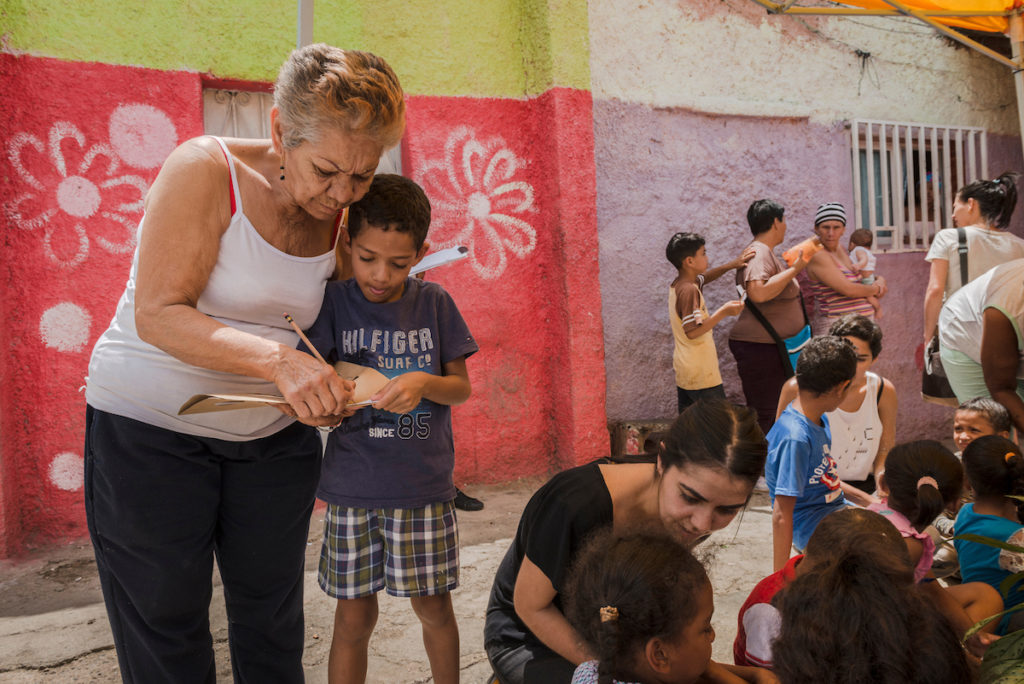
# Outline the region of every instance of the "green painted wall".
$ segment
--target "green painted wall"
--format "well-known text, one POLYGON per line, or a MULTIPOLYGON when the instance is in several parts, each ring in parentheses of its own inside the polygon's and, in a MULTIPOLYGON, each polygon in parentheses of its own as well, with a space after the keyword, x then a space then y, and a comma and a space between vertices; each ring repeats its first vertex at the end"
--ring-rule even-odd
MULTIPOLYGON (((346 47, 370 50, 384 56, 398 72, 409 94, 517 97, 539 94, 554 86, 590 90, 587 6, 585 0, 318 0, 315 4, 314 39, 346 47)), ((64 59, 208 72, 217 77, 272 81, 283 58, 295 44, 297 7, 296 2, 257 0, 0 0, 0 39, 5 49, 64 59)))
POLYGON ((160 69, 208 71, 218 76, 259 80, 271 80, 287 52, 295 46, 296 3, 259 0, 71 0, 0 0, 0 34, 6 49, 71 60, 142 66, 160 69))

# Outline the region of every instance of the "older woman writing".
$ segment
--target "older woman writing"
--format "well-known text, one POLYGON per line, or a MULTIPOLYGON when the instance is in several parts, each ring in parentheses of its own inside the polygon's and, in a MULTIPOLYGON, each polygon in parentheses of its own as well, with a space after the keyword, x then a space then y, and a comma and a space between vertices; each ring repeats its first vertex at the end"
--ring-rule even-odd
POLYGON ((404 98, 394 71, 379 57, 318 44, 293 52, 276 81, 270 140, 223 140, 211 137, 192 139, 170 153, 149 193, 131 273, 111 326, 96 342, 89 368, 86 424, 86 513, 123 679, 127 682, 213 682, 215 671, 208 615, 214 554, 224 583, 232 661, 236 680, 302 682, 303 625, 302 592, 304 549, 320 464, 321 442, 311 425, 334 424, 345 414, 352 388, 327 365, 295 349, 297 337, 281 314, 288 312, 304 328, 318 316, 326 282, 336 271, 335 244, 342 209, 366 193, 383 150, 398 143, 404 129, 404 98), (289 402, 284 413, 270 408, 179 416, 176 408, 194 393, 277 391, 289 402))
POLYGON ((887 292, 884 278, 878 276, 873 284, 867 285, 861 283, 859 277, 841 240, 846 228, 846 214, 843 205, 838 203, 827 203, 819 206, 815 216, 814 231, 824 248, 812 257, 806 269, 812 292, 818 304, 820 316, 815 320, 814 335, 826 334, 831 324, 843 316, 852 313, 874 318, 874 308, 866 298, 871 296, 882 297, 887 292))

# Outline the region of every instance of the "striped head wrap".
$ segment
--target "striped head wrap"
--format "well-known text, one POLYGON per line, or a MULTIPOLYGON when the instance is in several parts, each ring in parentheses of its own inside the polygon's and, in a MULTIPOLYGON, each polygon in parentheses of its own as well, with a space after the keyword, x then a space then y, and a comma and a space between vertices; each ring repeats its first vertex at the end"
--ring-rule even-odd
POLYGON ((819 205, 815 216, 814 225, 817 226, 825 221, 832 220, 836 220, 841 222, 846 226, 846 213, 842 204, 835 202, 819 205))

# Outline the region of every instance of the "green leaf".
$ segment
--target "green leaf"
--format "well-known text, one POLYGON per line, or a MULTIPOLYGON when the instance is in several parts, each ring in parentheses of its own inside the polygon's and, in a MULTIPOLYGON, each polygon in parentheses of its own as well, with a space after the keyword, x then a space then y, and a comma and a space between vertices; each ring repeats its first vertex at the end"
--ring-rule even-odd
POLYGON ((985 536, 974 534, 967 533, 954 536, 954 540, 960 540, 978 543, 1006 550, 1024 554, 1024 547, 997 540, 985 536))
MULTIPOLYGON (((1000 593, 1005 597, 1009 596, 1013 588, 1016 584, 1024 579, 1024 570, 1010 575, 1001 581, 999 588, 1000 593)), ((1019 588, 1015 591, 1024 591, 1024 588, 1019 588)))
POLYGON ((1024 669, 1021 664, 1024 663, 1024 630, 1018 630, 999 639, 989 647, 983 659, 979 675, 979 684, 1024 684, 1024 669))
POLYGON ((1001 612, 985 618, 979 621, 970 627, 960 641, 965 642, 972 636, 991 622, 1000 619, 1004 616, 1024 609, 1024 602, 1001 612))

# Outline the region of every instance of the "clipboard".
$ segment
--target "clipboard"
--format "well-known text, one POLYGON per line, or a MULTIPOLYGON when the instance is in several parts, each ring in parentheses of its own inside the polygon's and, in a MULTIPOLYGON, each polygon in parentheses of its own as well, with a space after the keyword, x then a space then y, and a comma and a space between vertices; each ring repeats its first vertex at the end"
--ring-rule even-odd
MULTIPOLYGON (((288 403, 281 395, 257 393, 247 394, 214 393, 194 395, 182 404, 178 411, 178 415, 186 415, 263 407, 288 403)), ((389 382, 389 378, 375 369, 346 362, 334 363, 335 370, 341 378, 355 382, 356 386, 353 399, 347 406, 366 406, 371 404, 370 398, 389 382)))

